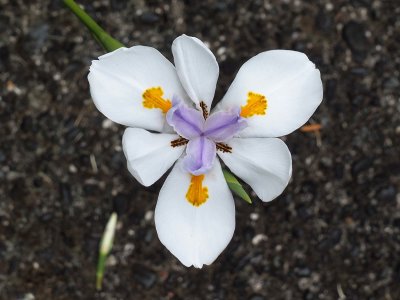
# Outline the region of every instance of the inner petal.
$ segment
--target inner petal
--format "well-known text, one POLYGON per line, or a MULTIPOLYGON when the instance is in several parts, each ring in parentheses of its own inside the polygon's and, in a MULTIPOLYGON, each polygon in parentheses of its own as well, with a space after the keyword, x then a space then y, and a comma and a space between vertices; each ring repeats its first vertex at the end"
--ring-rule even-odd
POLYGON ((201 135, 203 129, 204 119, 201 112, 195 109, 187 107, 183 102, 178 99, 174 98, 173 101, 173 106, 168 112, 166 118, 169 125, 173 127, 176 132, 183 137, 187 139, 192 139, 197 137, 201 135))
POLYGON ((194 139, 190 140, 187 146, 186 151, 186 155, 183 160, 183 165, 186 170, 193 175, 200 175, 205 173, 211 169, 213 165, 214 161, 216 157, 216 144, 211 140, 203 136, 201 136, 194 139))
POLYGON ((229 111, 220 111, 213 114, 209 117, 207 119, 204 126, 204 135, 216 142, 221 142, 226 141, 230 139, 234 136, 240 131, 247 127, 247 122, 244 118, 240 116, 240 109, 229 111))

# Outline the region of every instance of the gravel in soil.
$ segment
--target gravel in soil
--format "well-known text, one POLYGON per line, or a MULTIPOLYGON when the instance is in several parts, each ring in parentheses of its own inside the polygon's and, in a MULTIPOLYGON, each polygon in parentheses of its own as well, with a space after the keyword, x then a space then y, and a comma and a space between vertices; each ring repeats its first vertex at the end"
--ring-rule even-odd
POLYGON ((91 61, 104 52, 59 0, 0 0, 0 299, 7 299, 299 299, 345 299, 400 299, 400 142, 400 50, 400 9, 395 1, 372 0, 270 1, 145 1, 141 0, 121 1, 111 0, 81 1, 88 13, 113 35, 127 45, 141 44, 155 47, 171 59, 170 45, 175 37, 183 33, 196 36, 205 41, 216 55, 221 71, 216 98, 220 99, 242 64, 251 57, 265 50, 280 48, 304 51, 321 71, 324 87, 324 101, 310 121, 323 125, 319 136, 298 131, 284 138, 293 154, 293 180, 283 194, 270 204, 255 200, 252 206, 236 198, 237 226, 233 240, 214 264, 201 270, 185 268, 162 246, 157 237, 152 214, 163 179, 150 188, 141 187, 128 173, 121 147, 121 138, 124 128, 105 119, 95 108, 90 98, 86 76, 91 61), (106 221, 114 209, 121 215, 114 248, 108 262, 103 291, 95 292, 95 270, 99 240, 106 221))

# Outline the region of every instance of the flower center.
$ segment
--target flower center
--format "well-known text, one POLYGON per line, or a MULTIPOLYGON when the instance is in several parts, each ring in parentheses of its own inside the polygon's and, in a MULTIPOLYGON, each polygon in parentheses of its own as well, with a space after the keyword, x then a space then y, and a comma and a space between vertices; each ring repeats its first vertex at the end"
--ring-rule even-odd
POLYGON ((173 97, 173 106, 168 112, 166 118, 168 123, 180 136, 180 138, 171 142, 172 147, 187 144, 186 153, 183 164, 186 171, 195 176, 207 173, 212 168, 216 155, 216 151, 231 152, 232 148, 223 142, 229 141, 240 131, 246 127, 247 123, 246 119, 240 116, 240 109, 238 108, 227 111, 219 111, 208 116, 208 111, 204 104, 200 105, 203 112, 187 106, 180 100, 173 97))

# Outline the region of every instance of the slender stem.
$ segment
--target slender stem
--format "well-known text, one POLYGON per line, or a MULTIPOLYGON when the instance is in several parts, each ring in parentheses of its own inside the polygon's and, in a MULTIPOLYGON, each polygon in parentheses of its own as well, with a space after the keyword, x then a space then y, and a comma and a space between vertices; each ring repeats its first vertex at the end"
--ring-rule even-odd
POLYGON ((96 288, 97 290, 101 290, 102 288, 102 284, 104 273, 105 268, 105 264, 107 256, 102 254, 100 254, 98 261, 96 273, 96 288))
POLYGON ((103 46, 106 51, 110 52, 124 46, 122 43, 113 38, 102 29, 83 9, 73 0, 63 0, 64 3, 78 18, 90 31, 94 36, 97 41, 103 46))

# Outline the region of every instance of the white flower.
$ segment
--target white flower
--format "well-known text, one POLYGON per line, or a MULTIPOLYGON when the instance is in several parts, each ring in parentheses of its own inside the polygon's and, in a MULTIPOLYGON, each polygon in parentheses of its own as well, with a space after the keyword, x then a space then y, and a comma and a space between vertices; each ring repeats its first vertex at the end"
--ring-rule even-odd
POLYGON ((102 56, 92 63, 89 76, 90 88, 95 105, 110 120, 128 126, 123 137, 123 149, 128 162, 128 169, 137 180, 145 186, 149 186, 159 179, 170 167, 174 166, 160 192, 155 212, 156 229, 161 242, 186 266, 201 267, 214 261, 231 240, 235 226, 235 208, 233 198, 224 178, 216 152, 231 171, 252 187, 262 201, 270 201, 282 193, 289 181, 292 169, 291 156, 287 146, 277 137, 289 134, 307 121, 321 102, 323 93, 320 73, 304 54, 295 51, 275 50, 261 53, 247 61, 241 68, 226 94, 209 117, 209 110, 214 96, 219 70, 217 62, 211 51, 199 39, 182 35, 173 42, 172 49, 175 67, 155 49, 142 46, 123 48, 102 56))

